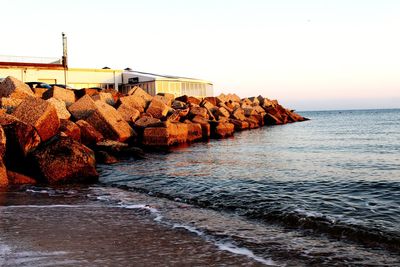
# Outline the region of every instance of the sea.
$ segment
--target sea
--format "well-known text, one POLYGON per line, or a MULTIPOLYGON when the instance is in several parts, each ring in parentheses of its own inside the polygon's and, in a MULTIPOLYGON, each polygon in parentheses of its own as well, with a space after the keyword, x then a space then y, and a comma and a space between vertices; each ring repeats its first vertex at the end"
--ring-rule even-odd
MULTIPOLYGON (((0 194, 0 229, 0 258, 5 266, 46 266, 43 264, 66 266, 97 266, 95 261, 89 260, 72 248, 66 248, 58 244, 58 251, 51 251, 51 246, 38 245, 47 242, 50 234, 34 233, 33 229, 42 229, 47 222, 39 218, 51 218, 62 213, 72 229, 80 226, 81 220, 90 226, 89 216, 96 227, 103 226, 89 236, 94 239, 85 248, 90 252, 90 244, 102 243, 102 233, 115 224, 114 232, 120 231, 129 234, 132 220, 147 225, 147 229, 156 229, 159 236, 167 234, 173 242, 167 244, 159 243, 157 250, 164 251, 163 258, 141 252, 137 256, 135 265, 129 260, 134 252, 127 240, 122 248, 114 247, 97 254, 99 267, 118 263, 127 266, 381 266, 400 266, 400 109, 381 110, 351 110, 298 112, 311 120, 303 122, 272 126, 237 133, 231 138, 201 142, 160 151, 148 151, 144 160, 130 159, 116 164, 99 166, 100 182, 94 185, 57 188, 34 186, 20 188, 0 194), (175 254, 183 247, 179 240, 192 240, 197 242, 187 241, 185 246, 194 246, 188 253, 175 254), (23 232, 23 241, 18 241, 15 232, 23 232), (119 251, 118 260, 110 254, 113 249, 119 251), (203 258, 208 252, 216 257, 203 258), (72 219, 75 215, 83 217, 77 221, 72 219), (36 217, 41 223, 31 225, 36 217), (118 211, 117 215, 111 216, 109 211, 118 211), (23 255, 22 264, 17 255, 23 255)), ((63 236, 53 238, 62 240, 69 232, 64 229, 63 236)), ((123 237, 112 239, 118 243, 123 237)))

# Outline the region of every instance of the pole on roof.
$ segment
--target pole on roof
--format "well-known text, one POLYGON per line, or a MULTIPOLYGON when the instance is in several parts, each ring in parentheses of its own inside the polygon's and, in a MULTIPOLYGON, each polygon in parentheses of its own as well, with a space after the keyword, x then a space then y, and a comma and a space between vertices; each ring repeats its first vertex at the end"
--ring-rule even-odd
POLYGON ((62 32, 62 40, 63 50, 62 63, 64 70, 64 80, 65 88, 67 85, 67 74, 68 64, 67 59, 68 61, 67 52, 67 38, 64 32, 62 32))

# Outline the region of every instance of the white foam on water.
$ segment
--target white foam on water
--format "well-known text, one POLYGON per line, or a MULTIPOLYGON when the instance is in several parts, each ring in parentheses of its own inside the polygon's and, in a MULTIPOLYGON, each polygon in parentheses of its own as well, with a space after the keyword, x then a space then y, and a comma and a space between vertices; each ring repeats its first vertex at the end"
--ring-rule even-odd
POLYGON ((0 209, 17 208, 72 208, 89 207, 95 207, 97 206, 87 205, 74 205, 54 204, 52 205, 14 205, 0 206, 0 209))
POLYGON ((278 264, 272 260, 270 259, 265 259, 261 257, 257 256, 250 250, 246 248, 240 247, 228 242, 217 242, 216 244, 220 250, 222 250, 230 252, 234 254, 243 255, 255 260, 256 261, 264 264, 268 266, 284 266, 278 264))
MULTIPOLYGON (((4 244, 0 243, 0 266, 2 266, 6 264, 6 259, 5 261, 7 254, 8 256, 11 252, 11 248, 8 246, 4 244)), ((1 243, 1 239, 0 241, 1 243)))
POLYGON ((174 223, 172 227, 173 228, 175 229, 182 228, 188 231, 196 234, 200 236, 204 236, 204 233, 203 232, 199 230, 194 227, 189 226, 180 224, 174 223))
POLYGON ((159 222, 163 219, 163 217, 159 211, 155 208, 151 207, 150 205, 144 204, 133 204, 129 205, 123 204, 121 202, 121 207, 128 209, 143 209, 148 210, 151 214, 155 215, 154 221, 159 222))

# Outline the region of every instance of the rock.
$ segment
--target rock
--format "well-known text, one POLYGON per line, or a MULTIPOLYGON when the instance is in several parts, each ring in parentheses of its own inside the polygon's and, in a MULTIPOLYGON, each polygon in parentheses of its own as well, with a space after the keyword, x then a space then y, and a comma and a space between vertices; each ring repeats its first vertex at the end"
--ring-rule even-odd
POLYGON ((135 122, 134 126, 138 128, 143 128, 150 127, 154 125, 158 124, 162 121, 160 120, 155 118, 149 117, 142 117, 135 122))
POLYGON ((9 76, 3 80, 0 84, 0 97, 8 97, 15 98, 24 99, 28 97, 35 97, 35 95, 28 85, 17 79, 11 76, 9 76))
POLYGON ((224 138, 230 136, 232 136, 234 132, 234 124, 227 122, 212 122, 211 125, 211 135, 216 138, 224 138))
POLYGON ((94 101, 95 101, 99 100, 104 102, 112 106, 116 105, 113 97, 111 93, 99 92, 99 93, 92 96, 91 96, 94 101))
POLYGON ((239 120, 235 119, 230 119, 229 122, 235 125, 234 126, 235 131, 240 131, 244 130, 249 129, 249 123, 246 121, 239 120))
POLYGON ((60 119, 64 119, 66 120, 70 119, 71 115, 71 114, 67 109, 65 102, 61 100, 55 98, 52 98, 45 100, 50 103, 55 107, 57 114, 60 119))
POLYGON ((9 180, 7 175, 7 171, 5 166, 2 160, 0 160, 0 188, 3 187, 7 187, 9 184, 9 180))
POLYGON ((201 124, 197 123, 193 123, 189 121, 185 122, 187 124, 188 132, 187 141, 190 142, 194 142, 202 139, 203 137, 203 132, 201 124))
POLYGON ((128 93, 128 95, 136 96, 142 98, 146 103, 151 101, 153 97, 141 88, 137 86, 133 87, 128 93))
POLYGON ((243 108, 246 118, 247 117, 254 115, 257 115, 258 114, 256 110, 252 107, 250 108, 243 108))
POLYGON ((80 127, 73 122, 68 120, 62 119, 60 121, 60 131, 64 133, 69 137, 79 142, 81 141, 81 132, 80 127))
POLYGON ((192 117, 198 116, 208 119, 208 113, 206 108, 202 107, 191 107, 189 113, 192 117))
POLYGON ((32 161, 38 172, 45 181, 52 184, 55 183, 91 182, 95 182, 98 178, 98 174, 95 167, 96 162, 94 153, 91 149, 68 137, 57 137, 45 143, 34 151, 32 154, 32 161))
POLYGON ((117 110, 124 120, 128 122, 134 122, 139 118, 140 114, 140 112, 135 108, 131 106, 125 104, 121 104, 117 109, 117 110))
POLYGON ((181 101, 179 101, 175 100, 175 102, 174 100, 171 106, 174 109, 185 109, 189 106, 187 104, 181 101))
POLYGON ((200 104, 200 106, 206 108, 207 110, 211 110, 215 105, 210 102, 206 100, 203 100, 200 104))
POLYGON ((23 99, 15 98, 6 97, 2 97, 1 100, 1 107, 6 109, 8 111, 5 111, 9 114, 13 113, 16 108, 22 103, 23 99))
POLYGON ((246 119, 244 110, 242 108, 238 108, 234 110, 232 114, 232 117, 237 120, 244 121, 246 119))
POLYGON ((84 89, 74 90, 75 98, 77 100, 86 95, 91 96, 98 94, 99 94, 100 91, 98 89, 92 88, 82 88, 84 89))
POLYGON ((4 130, 6 138, 1 134, 0 144, 0 150, 4 155, 4 147, 5 139, 7 140, 6 145, 6 159, 7 165, 18 163, 40 144, 40 138, 37 132, 34 127, 21 121, 15 117, 7 114, 0 115, 0 124, 4 130))
POLYGON ((184 143, 187 141, 188 133, 188 128, 187 124, 181 123, 169 123, 167 127, 151 127, 145 128, 143 136, 143 145, 150 146, 170 146, 175 144, 184 143))
POLYGON ((257 120, 253 118, 249 117, 248 119, 247 117, 245 121, 249 124, 249 129, 253 129, 261 127, 260 126, 258 120, 257 120))
POLYGON ((23 174, 16 172, 8 170, 7 169, 7 174, 8 180, 10 185, 24 185, 28 184, 32 185, 37 183, 37 181, 33 178, 23 174))
POLYGON ((220 116, 227 118, 231 117, 230 116, 230 112, 227 109, 223 107, 219 107, 217 111, 216 110, 216 114, 218 117, 222 117, 220 116))
POLYGON ((258 99, 259 98, 253 97, 249 97, 248 99, 254 104, 259 105, 260 103, 258 99))
POLYGON ((88 95, 84 95, 84 96, 70 106, 68 108, 69 111, 76 120, 86 119, 88 117, 97 109, 95 103, 95 101, 88 95))
POLYGON ((91 146, 92 146, 101 141, 104 139, 103 135, 99 132, 91 125, 87 122, 83 120, 76 121, 76 125, 80 128, 81 137, 81 141, 84 145, 91 146))
POLYGON ((148 108, 147 107, 146 113, 151 115, 153 118, 157 118, 160 119, 164 117, 168 114, 169 109, 167 105, 165 105, 162 101, 157 99, 158 98, 154 98, 151 102, 148 108))
POLYGON ((180 113, 181 115, 181 111, 179 110, 175 110, 167 119, 167 121, 172 122, 179 122, 181 118, 180 113))
POLYGON ((241 101, 240 97, 235 94, 228 94, 225 99, 227 100, 224 102, 230 102, 228 101, 235 102, 239 103, 241 101))
MULTIPOLYGON (((153 99, 155 99, 159 100, 165 104, 166 105, 170 107, 171 107, 173 99, 174 99, 174 96, 172 95, 172 99, 170 96, 166 96, 158 94, 159 95, 154 96, 153 99)), ((167 94, 167 95, 171 95, 172 94, 167 94)))
POLYGON ((213 106, 217 106, 219 103, 220 102, 218 98, 216 97, 205 97, 204 100, 210 102, 213 106))
POLYGON ((170 93, 159 93, 156 95, 162 96, 169 100, 170 104, 171 103, 175 100, 175 95, 170 93))
POLYGON ((5 131, 1 125, 0 127, 0 159, 1 161, 4 157, 6 153, 7 140, 5 131))
POLYGON ((43 88, 37 87, 30 90, 33 90, 35 96, 39 98, 43 98, 43 94, 49 89, 47 88, 43 88))
POLYGON ((96 159, 97 163, 104 164, 113 164, 118 162, 118 159, 115 157, 104 151, 96 151, 95 156, 96 154, 96 159))
POLYGON ((26 98, 15 110, 12 115, 24 122, 34 127, 38 133, 42 141, 46 141, 57 134, 60 125, 60 121, 58 117, 57 112, 54 106, 48 102, 44 100, 37 98, 26 98))
POLYGON ((210 121, 200 116, 195 116, 192 120, 193 123, 197 123, 201 125, 202 129, 202 135, 205 140, 209 139, 211 131, 211 127, 209 122, 210 121))
POLYGON ((201 101, 201 100, 195 97, 185 95, 181 96, 175 99, 182 102, 187 103, 198 105, 200 105, 201 101))
POLYGON ((125 157, 132 157, 141 159, 144 158, 144 154, 143 150, 137 147, 132 147, 127 144, 111 140, 104 140, 104 141, 97 143, 95 149, 97 151, 103 151, 108 153, 109 154, 118 158, 125 157))
POLYGON ((132 137, 136 137, 136 133, 122 117, 118 111, 111 106, 99 100, 95 102, 96 110, 85 120, 90 124, 106 138, 109 139, 123 142, 132 137))
POLYGON ((47 99, 54 98, 64 101, 67 107, 68 107, 74 103, 75 101, 75 95, 73 90, 67 89, 62 88, 57 86, 53 86, 52 88, 43 93, 43 99, 47 99))
POLYGON ((140 113, 143 113, 147 105, 147 103, 145 99, 137 95, 128 95, 130 96, 121 97, 119 100, 119 105, 125 105, 129 107, 137 109, 140 113))

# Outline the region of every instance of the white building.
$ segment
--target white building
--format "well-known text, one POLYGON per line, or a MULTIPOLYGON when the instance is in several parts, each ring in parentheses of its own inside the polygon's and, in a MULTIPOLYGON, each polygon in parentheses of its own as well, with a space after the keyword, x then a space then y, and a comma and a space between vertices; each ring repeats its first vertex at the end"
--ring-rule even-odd
POLYGON ((8 76, 12 76, 25 82, 44 82, 50 84, 65 84, 77 89, 94 87, 109 88, 114 88, 125 92, 134 86, 140 86, 150 94, 154 95, 158 93, 172 93, 177 97, 183 95, 187 95, 199 97, 213 96, 213 84, 208 81, 197 79, 173 76, 159 75, 135 71, 128 69, 122 70, 108 69, 110 68, 98 69, 72 68, 65 69, 59 59, 47 58, 6 57, 8 61, 4 61, 4 56, 0 57, 0 78, 4 78, 8 76))

